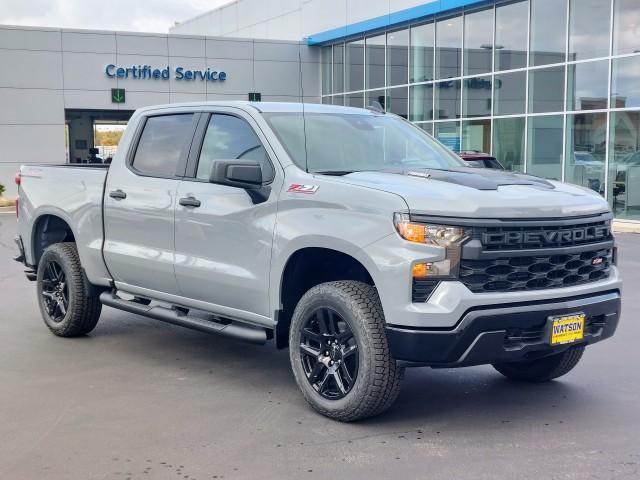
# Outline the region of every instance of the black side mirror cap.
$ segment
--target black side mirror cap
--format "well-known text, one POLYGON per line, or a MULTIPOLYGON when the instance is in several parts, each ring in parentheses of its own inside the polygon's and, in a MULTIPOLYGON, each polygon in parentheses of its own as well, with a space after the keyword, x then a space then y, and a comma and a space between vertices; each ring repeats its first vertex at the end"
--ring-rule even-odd
POLYGON ((236 160, 219 160, 212 163, 209 181, 212 183, 248 189, 255 189, 260 188, 263 184, 263 175, 260 163, 254 161, 236 160))

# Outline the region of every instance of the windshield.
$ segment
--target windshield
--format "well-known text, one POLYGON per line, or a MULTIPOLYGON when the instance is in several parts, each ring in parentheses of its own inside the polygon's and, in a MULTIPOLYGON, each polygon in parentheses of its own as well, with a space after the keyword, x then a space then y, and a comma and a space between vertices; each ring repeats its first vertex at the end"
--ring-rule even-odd
POLYGON ((264 113, 265 117, 297 166, 313 173, 372 171, 393 168, 404 168, 419 169, 426 168, 443 170, 468 166, 462 160, 444 146, 418 128, 396 117, 385 115, 325 113, 316 113, 306 114, 304 123, 302 113, 264 113), (306 133, 306 155, 305 152, 305 131, 306 133))

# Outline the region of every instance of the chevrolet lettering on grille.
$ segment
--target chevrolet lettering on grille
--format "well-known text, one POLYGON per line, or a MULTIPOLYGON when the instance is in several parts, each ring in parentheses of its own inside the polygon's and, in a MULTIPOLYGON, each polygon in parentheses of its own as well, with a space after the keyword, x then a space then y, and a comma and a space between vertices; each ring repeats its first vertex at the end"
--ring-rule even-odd
POLYGON ((570 243, 584 242, 606 240, 611 238, 611 233, 610 226, 606 225, 601 225, 597 226, 579 227, 568 229, 543 231, 484 232, 482 235, 482 243, 487 246, 507 245, 511 245, 515 246, 523 244, 543 244, 553 246, 558 246, 570 243))

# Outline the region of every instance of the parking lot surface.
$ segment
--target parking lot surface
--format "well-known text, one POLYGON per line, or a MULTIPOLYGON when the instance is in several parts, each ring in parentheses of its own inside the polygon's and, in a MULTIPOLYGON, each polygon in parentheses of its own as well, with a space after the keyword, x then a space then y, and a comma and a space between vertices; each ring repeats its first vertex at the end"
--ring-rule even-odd
POLYGON ((640 475, 640 324, 640 235, 619 234, 620 264, 625 282, 622 321, 615 338, 588 348, 579 366, 562 379, 541 385, 511 383, 488 366, 453 370, 409 369, 397 404, 386 415, 356 424, 340 424, 316 414, 306 405, 290 373, 288 353, 268 346, 251 346, 165 324, 105 307, 98 327, 86 338, 66 339, 54 337, 43 324, 36 302, 35 285, 25 279, 20 265, 12 261, 16 227, 14 215, 0 215, 0 479, 36 479, 316 479, 639 479, 640 475))

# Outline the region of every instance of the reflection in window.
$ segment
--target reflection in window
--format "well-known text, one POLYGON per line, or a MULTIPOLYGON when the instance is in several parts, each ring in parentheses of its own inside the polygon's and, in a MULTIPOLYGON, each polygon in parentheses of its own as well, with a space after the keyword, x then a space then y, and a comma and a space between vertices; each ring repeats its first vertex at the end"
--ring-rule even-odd
POLYGON ((460 152, 460 122, 438 122, 434 124, 434 137, 447 147, 456 152, 460 152))
POLYGON ((407 29, 404 30, 387 33, 387 85, 402 85, 408 83, 408 54, 409 32, 407 29))
POLYGON ((612 67, 611 108, 623 108, 640 107, 640 81, 637 80, 640 78, 640 56, 629 57, 613 59, 612 67))
POLYGON ((493 154, 500 163, 508 170, 522 172, 524 167, 525 121, 525 117, 515 117, 511 118, 494 119, 493 126, 493 154))
POLYGON ((462 36, 462 16, 441 20, 436 23, 436 59, 435 63, 436 77, 437 79, 457 77, 461 75, 461 58, 462 36))
POLYGON ((594 62, 580 63, 568 66, 568 89, 567 110, 582 110, 607 109, 608 67, 608 61, 598 61, 594 62))
POLYGON ((435 97, 434 114, 434 119, 452 119, 460 117, 461 101, 460 93, 461 89, 461 84, 460 80, 450 80, 434 84, 435 97))
POLYGON ((333 46, 333 93, 340 93, 344 92, 344 44, 338 44, 333 46))
POLYGON ((478 152, 489 153, 491 148, 491 120, 488 119, 481 120, 463 121, 462 128, 462 151, 474 151, 478 152))
POLYGON ((433 84, 423 84, 410 87, 410 121, 424 121, 433 119, 433 84))
POLYGON ((344 96, 342 95, 336 95, 332 97, 332 104, 335 105, 344 106, 344 96))
POLYGON ((491 116, 492 80, 491 76, 485 76, 483 77, 468 78, 463 80, 463 85, 464 89, 463 96, 463 116, 468 117, 491 116))
POLYGON ((357 40, 346 44, 346 88, 350 91, 363 90, 364 84, 364 40, 357 40))
POLYGON ((613 43, 613 50, 614 54, 628 54, 640 51, 640 6, 638 0, 615 0, 613 43))
POLYGON ((434 41, 435 27, 433 23, 429 23, 411 28, 411 52, 410 83, 429 81, 433 79, 434 57, 434 41))
POLYGON ((521 71, 494 75, 494 114, 499 115, 524 114, 526 106, 526 71, 521 71))
POLYGON ((544 116, 530 117, 528 121, 528 141, 527 172, 533 175, 550 179, 561 180, 563 144, 563 116, 559 115, 553 116, 544 116))
POLYGON ((604 195, 604 180, 606 145, 607 113, 591 113, 587 114, 567 115, 565 181, 586 187, 604 195))
POLYGON ((540 65, 556 63, 560 63, 565 61, 566 40, 566 30, 567 0, 531 0, 531 18, 530 65, 540 65))
POLYGON ((366 37, 366 88, 379 88, 385 86, 385 36, 383 35, 372 37, 366 37))
POLYGON ((491 72, 492 68, 493 42, 493 8, 465 15, 464 24, 464 75, 471 75, 491 72))
POLYGON ((423 123, 417 124, 417 126, 424 130, 427 133, 431 135, 433 135, 433 123, 431 122, 425 122, 427 123, 423 123))
POLYGON ((400 116, 407 119, 408 99, 408 87, 400 87, 396 88, 387 89, 387 99, 386 103, 385 108, 387 112, 391 112, 400 116))
POLYGON ((356 94, 351 94, 345 95, 345 105, 348 106, 352 107, 363 108, 364 106, 364 97, 363 93, 354 93, 356 94))
POLYGON ((528 10, 528 2, 520 2, 496 7, 495 55, 495 67, 496 71, 520 68, 526 67, 527 52, 528 10))
POLYGON ((640 220, 640 112, 635 112, 612 112, 610 121, 608 193, 610 203, 616 217, 640 220))
POLYGON ((564 111, 564 106, 565 77, 564 67, 553 67, 547 69, 535 70, 529 71, 529 113, 537 113, 564 111))
POLYGON ((379 90, 367 91, 365 101, 365 107, 375 106, 379 105, 384 111, 385 107, 386 99, 384 88, 379 90))
POLYGON ((607 56, 609 51, 611 0, 571 0, 570 7, 569 46, 569 60, 577 60, 607 56))
POLYGON ((321 50, 321 57, 322 79, 322 94, 324 95, 332 93, 332 47, 330 46, 328 47, 323 47, 321 50))

